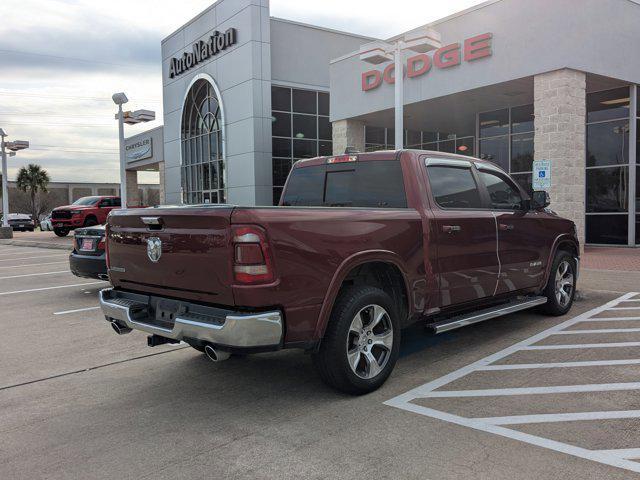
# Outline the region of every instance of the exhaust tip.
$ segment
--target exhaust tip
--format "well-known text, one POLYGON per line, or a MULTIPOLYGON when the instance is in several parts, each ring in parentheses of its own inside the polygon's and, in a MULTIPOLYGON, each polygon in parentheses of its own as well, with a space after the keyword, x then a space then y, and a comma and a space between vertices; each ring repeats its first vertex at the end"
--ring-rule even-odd
POLYGON ((129 334, 132 330, 132 329, 124 325, 122 325, 115 321, 111 321, 111 326, 115 332, 119 335, 129 334))
POLYGON ((204 351, 207 356, 210 360, 214 362, 218 362, 226 360, 230 357, 230 353, 222 351, 216 349, 210 345, 206 345, 204 351))

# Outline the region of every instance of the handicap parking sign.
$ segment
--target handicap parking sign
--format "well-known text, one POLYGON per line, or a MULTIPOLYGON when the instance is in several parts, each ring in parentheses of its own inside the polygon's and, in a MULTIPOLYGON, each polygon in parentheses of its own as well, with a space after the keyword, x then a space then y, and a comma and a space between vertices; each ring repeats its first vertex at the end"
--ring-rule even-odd
POLYGON ((533 162, 533 167, 532 184, 533 190, 549 190, 551 186, 551 161, 547 160, 538 160, 533 162))

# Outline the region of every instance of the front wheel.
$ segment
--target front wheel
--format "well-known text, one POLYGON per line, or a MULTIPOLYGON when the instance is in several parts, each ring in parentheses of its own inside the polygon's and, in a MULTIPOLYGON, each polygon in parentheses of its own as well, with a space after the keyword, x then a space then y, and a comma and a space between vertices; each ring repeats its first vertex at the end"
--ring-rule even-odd
POLYGON ((547 284, 542 294, 547 297, 547 303, 540 308, 544 313, 555 316, 565 315, 571 308, 574 300, 576 288, 576 282, 577 264, 575 258, 569 253, 565 251, 558 251, 555 257, 547 284))
POLYGON ((68 229, 58 228, 54 228, 54 232, 56 236, 61 237, 65 237, 69 234, 69 230, 68 229))
POLYGON ((384 383, 391 373, 399 356, 400 330, 396 305, 391 297, 383 291, 373 287, 361 286, 348 288, 340 296, 334 308, 318 353, 313 356, 314 364, 324 382, 336 389, 350 394, 359 395, 374 391, 384 383))

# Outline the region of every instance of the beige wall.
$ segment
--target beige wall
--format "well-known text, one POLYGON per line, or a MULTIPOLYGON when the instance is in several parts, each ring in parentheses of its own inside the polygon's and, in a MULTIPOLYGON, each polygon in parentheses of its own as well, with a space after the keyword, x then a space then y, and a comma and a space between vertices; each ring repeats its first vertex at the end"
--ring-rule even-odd
POLYGON ((568 69, 562 69, 538 75, 534 77, 534 95, 535 135, 534 140, 535 160, 551 160, 551 208, 562 216, 573 220, 576 224, 581 245, 584 245, 585 233, 585 173, 586 139, 585 129, 586 111, 586 73, 568 69))

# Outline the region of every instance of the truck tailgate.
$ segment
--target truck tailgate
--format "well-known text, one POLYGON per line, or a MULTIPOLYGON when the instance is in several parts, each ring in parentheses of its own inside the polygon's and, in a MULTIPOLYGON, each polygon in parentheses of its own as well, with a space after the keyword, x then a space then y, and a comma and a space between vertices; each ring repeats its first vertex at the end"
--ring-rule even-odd
POLYGON ((230 239, 230 220, 233 206, 178 207, 119 210, 112 212, 108 222, 108 245, 111 281, 114 286, 136 291, 183 298, 223 305, 233 305, 232 285, 232 249, 230 239), (161 254, 155 263, 148 251, 149 238, 157 245, 159 238, 161 254), (146 225, 143 219, 157 219, 158 225, 146 225))

